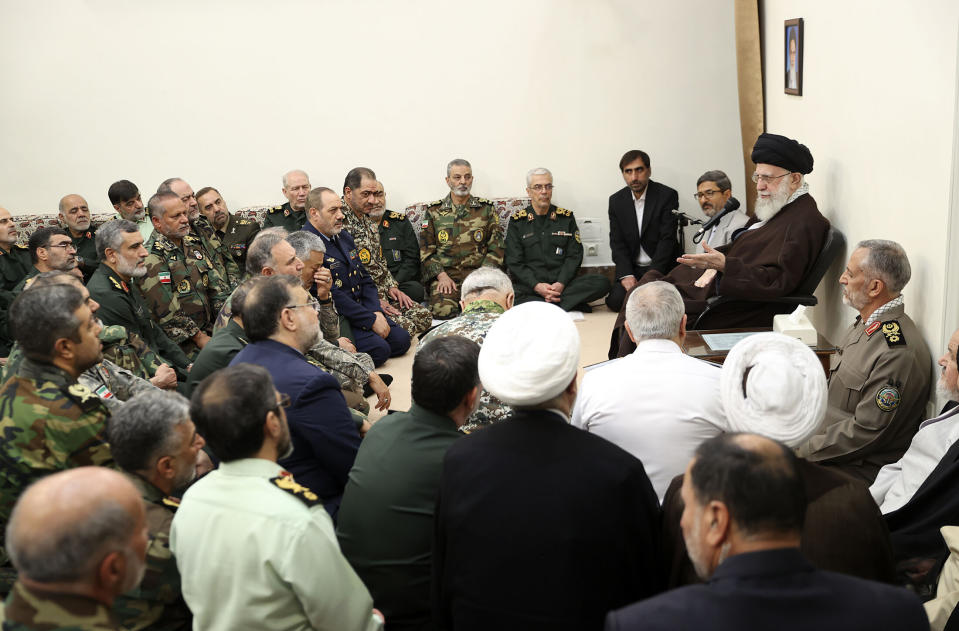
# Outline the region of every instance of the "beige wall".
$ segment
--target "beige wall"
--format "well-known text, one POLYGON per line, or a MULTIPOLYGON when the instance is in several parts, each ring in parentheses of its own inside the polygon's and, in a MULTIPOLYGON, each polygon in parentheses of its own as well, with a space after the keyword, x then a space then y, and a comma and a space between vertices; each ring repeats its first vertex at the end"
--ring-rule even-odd
POLYGON ((217 185, 232 206, 280 202, 280 174, 292 168, 306 168, 313 184, 341 188, 345 171, 358 164, 374 168, 385 183, 391 209, 446 195, 444 165, 455 156, 474 163, 476 195, 489 196, 523 195, 527 169, 545 165, 556 174, 555 201, 582 216, 605 216, 607 195, 623 185, 616 166, 625 149, 640 147, 651 153, 654 178, 681 190, 681 208, 694 212, 695 177, 710 168, 724 168, 734 175, 734 187, 741 190, 732 11, 725 4, 708 0, 661 2, 654 0, 489 0, 484 2, 331 0, 129 2, 125 0, 43 1, 1 0, 0 71, 5 86, 0 104, 0 136, 8 149, 0 175, 0 203, 15 211, 52 210, 62 193, 81 192, 96 210, 109 209, 105 190, 115 179, 128 178, 150 193, 166 176, 183 176, 195 187, 217 185))
MULTIPOLYGON (((844 233, 851 248, 862 239, 883 238, 899 241, 909 253, 913 278, 904 291, 908 312, 918 324, 935 358, 941 356, 946 340, 959 324, 955 290, 947 289, 959 283, 959 271, 948 233, 956 234, 957 208, 954 179, 957 166, 955 143, 957 116, 957 53, 959 38, 959 4, 952 0, 907 4, 890 0, 837 2, 830 0, 764 0, 763 24, 767 130, 797 138, 809 146, 815 158, 815 171, 807 179, 823 214, 844 233), (804 17, 805 43, 803 97, 783 94, 784 19, 804 17)), ((846 261, 837 264, 819 289, 820 305, 814 309, 814 322, 834 341, 856 314, 842 306, 837 281, 846 261)))

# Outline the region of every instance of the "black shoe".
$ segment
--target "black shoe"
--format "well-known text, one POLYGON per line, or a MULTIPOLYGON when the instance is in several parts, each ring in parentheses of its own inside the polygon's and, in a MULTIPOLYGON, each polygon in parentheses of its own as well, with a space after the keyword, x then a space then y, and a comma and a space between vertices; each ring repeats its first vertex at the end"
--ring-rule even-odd
MULTIPOLYGON (((383 382, 388 386, 393 382, 393 378, 391 375, 384 373, 377 373, 383 382)), ((363 396, 364 398, 372 396, 374 393, 372 389, 369 385, 369 383, 363 385, 363 396)))
POLYGON ((593 311, 592 307, 587 303, 583 302, 573 308, 573 311, 579 311, 583 313, 592 313, 593 311))

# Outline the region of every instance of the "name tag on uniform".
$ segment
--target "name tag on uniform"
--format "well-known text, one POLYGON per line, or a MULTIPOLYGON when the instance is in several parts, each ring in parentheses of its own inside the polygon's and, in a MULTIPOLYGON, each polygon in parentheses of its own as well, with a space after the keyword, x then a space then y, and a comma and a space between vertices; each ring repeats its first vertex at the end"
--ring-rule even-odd
POLYGON ((533 237, 535 233, 528 233, 521 236, 523 237, 520 237, 524 240, 528 238, 533 237))
POLYGON ((552 232, 552 236, 569 237, 573 236, 573 234, 568 232, 563 231, 552 232))

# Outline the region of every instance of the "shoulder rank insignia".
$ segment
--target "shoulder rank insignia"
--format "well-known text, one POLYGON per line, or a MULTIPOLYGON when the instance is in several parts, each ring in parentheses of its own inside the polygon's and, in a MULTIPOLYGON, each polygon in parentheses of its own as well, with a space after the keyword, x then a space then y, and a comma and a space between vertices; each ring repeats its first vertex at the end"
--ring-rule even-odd
POLYGON ((236 224, 245 226, 246 225, 250 225, 253 223, 249 220, 241 218, 237 218, 236 220, 236 224))
POLYGON ((29 250, 28 246, 19 244, 14 244, 13 248, 14 247, 25 251, 29 250))
POLYGON ((29 288, 34 281, 36 277, 36 276, 28 278, 27 278, 24 283, 24 289, 25 289, 29 288))
POLYGON ((880 410, 887 412, 895 410, 899 405, 901 401, 901 395, 897 387, 891 384, 887 384, 880 389, 876 396, 876 403, 880 410))
POLYGON ((889 347, 900 345, 906 345, 906 341, 903 334, 899 323, 895 320, 882 322, 882 332, 889 347))
POLYGON ((289 493, 303 502, 309 507, 315 506, 322 503, 318 495, 309 489, 294 481, 290 474, 277 476, 269 480, 279 488, 289 493))
POLYGON ((278 205, 271 208, 267 211, 271 214, 274 214, 284 209, 282 205, 278 205))
POLYGON ((517 220, 521 219, 527 216, 527 212, 525 208, 515 212, 510 219, 517 220))
POLYGON ((557 206, 556 213, 557 215, 562 216, 572 216, 572 212, 569 210, 564 208, 558 207, 557 206))
POLYGON ((405 218, 405 215, 401 213, 394 211, 389 211, 387 214, 387 218, 395 220, 401 220, 405 218))
POLYGON ((163 505, 174 512, 178 509, 180 505, 180 501, 176 498, 172 497, 164 497, 161 501, 162 505, 163 505))
POLYGON ((71 398, 77 402, 84 411, 89 411, 96 408, 100 405, 98 396, 80 383, 73 383, 66 388, 66 392, 71 398))
POLYGON ((439 205, 443 203, 443 199, 439 199, 441 200, 436 200, 428 203, 425 205, 429 206, 432 206, 439 205))

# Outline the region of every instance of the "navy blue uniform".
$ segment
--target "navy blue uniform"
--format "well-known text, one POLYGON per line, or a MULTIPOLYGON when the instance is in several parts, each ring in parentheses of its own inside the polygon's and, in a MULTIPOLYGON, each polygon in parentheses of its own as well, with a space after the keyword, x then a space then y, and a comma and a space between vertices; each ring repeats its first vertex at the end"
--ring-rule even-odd
POLYGON ((389 358, 402 355, 410 348, 411 338, 406 331, 390 319, 386 318, 391 330, 386 340, 372 330, 376 312, 381 312, 380 302, 375 284, 359 259, 355 244, 350 234, 344 230, 331 239, 322 234, 307 222, 302 229, 321 236, 327 249, 324 266, 331 270, 333 281, 332 295, 337 311, 348 320, 352 329, 357 350, 369 354, 377 367, 389 358))

